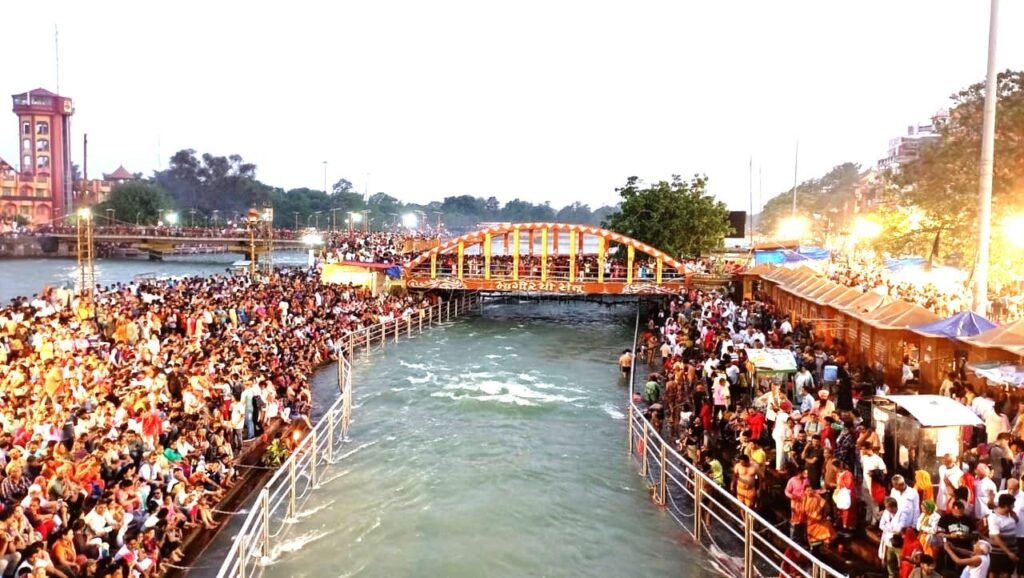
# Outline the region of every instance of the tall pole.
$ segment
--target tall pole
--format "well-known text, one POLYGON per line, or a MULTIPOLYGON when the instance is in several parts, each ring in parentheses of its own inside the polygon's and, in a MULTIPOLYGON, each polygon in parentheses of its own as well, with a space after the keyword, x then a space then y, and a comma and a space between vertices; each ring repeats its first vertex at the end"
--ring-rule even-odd
POLYGON ((329 194, 327 187, 327 171, 328 161, 324 160, 323 163, 323 182, 324 190, 325 194, 329 194))
POLYGON ((975 266, 972 309, 979 315, 986 315, 988 306, 988 275, 991 229, 991 216, 994 146, 994 133, 996 116, 997 92, 996 54, 997 50, 998 0, 991 0, 986 87, 984 106, 982 142, 980 169, 979 196, 978 254, 975 266))
POLYGON ((55 69, 56 93, 60 95, 60 59, 58 26, 55 23, 55 69))
POLYGON ((799 142, 797 139, 796 145, 794 163, 794 181, 792 199, 792 207, 791 216, 795 218, 797 211, 797 197, 798 175, 799 142))

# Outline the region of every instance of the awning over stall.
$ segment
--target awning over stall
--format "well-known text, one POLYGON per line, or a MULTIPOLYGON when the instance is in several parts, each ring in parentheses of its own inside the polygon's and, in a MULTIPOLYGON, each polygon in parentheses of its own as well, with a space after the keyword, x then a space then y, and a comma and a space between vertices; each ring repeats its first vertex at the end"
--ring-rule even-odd
POLYGON ((746 349, 749 360, 759 369, 764 369, 772 371, 796 371, 796 361, 791 351, 786 349, 746 349))
POLYGON ((946 319, 923 325, 914 326, 910 328, 913 332, 923 335, 936 336, 943 336, 953 339, 958 339, 974 336, 998 327, 997 325, 983 317, 971 311, 967 311, 952 316, 946 319))
POLYGON ((960 426, 976 426, 983 425, 982 420, 968 407, 949 397, 937 395, 890 395, 880 397, 888 400, 900 407, 917 420, 922 426, 929 427, 960 426))

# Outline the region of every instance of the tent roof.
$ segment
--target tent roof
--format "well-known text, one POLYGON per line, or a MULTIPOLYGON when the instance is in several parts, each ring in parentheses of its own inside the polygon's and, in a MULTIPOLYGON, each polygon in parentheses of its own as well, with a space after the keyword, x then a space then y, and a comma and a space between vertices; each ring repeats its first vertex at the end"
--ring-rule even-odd
POLYGON ((889 300, 891 301, 880 302, 879 305, 862 316, 861 320, 871 323, 895 318, 910 309, 911 305, 901 300, 889 300))
POLYGON ((921 335, 942 336, 954 339, 974 336, 997 327, 997 325, 983 317, 971 311, 956 314, 946 319, 927 324, 912 326, 911 330, 921 335))
POLYGON ((823 283, 812 290, 804 293, 805 298, 813 301, 822 296, 835 290, 839 286, 827 279, 823 283))
POLYGON ((750 269, 741 272, 741 275, 765 275, 778 269, 773 264, 767 263, 763 263, 750 269))
POLYGON ((940 317, 929 310, 916 304, 909 304, 909 306, 903 311, 894 315, 879 319, 873 325, 880 328, 887 329, 906 329, 910 326, 939 321, 940 317))
POLYGON ((874 291, 864 293, 841 308, 846 312, 857 315, 863 315, 872 311, 892 301, 888 295, 884 295, 874 291))
POLYGON ((815 300, 818 304, 829 305, 835 307, 841 307, 853 300, 862 294, 855 289, 839 285, 835 285, 830 291, 818 296, 815 300))
POLYGON ((1024 320, 1019 320, 1012 323, 1000 326, 978 334, 963 341, 979 347, 988 348, 1001 348, 1011 352, 1018 353, 1024 346, 1024 320))
POLYGON ((787 349, 747 349, 747 355, 756 368, 778 371, 797 371, 796 363, 792 352, 787 349))
POLYGON ((949 397, 936 395, 890 395, 881 397, 890 401, 905 410, 920 423, 926 427, 965 426, 975 426, 984 424, 979 417, 968 407, 949 397))
POLYGON ((783 289, 792 294, 799 297, 805 295, 809 292, 815 290, 823 284, 827 282, 826 280, 816 276, 810 276, 800 281, 784 287, 783 289))

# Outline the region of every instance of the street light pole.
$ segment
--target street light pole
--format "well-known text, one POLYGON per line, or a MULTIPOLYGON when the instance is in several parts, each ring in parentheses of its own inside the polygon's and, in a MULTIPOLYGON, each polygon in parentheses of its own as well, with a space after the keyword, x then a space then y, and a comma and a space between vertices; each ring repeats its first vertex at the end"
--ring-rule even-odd
POLYGON ((988 276, 991 227, 992 191, 994 152, 994 133, 996 117, 997 91, 997 78, 996 65, 998 18, 998 0, 991 0, 987 71, 984 107, 981 156, 980 161, 978 247, 978 253, 975 265, 972 310, 983 317, 987 312, 988 304, 988 276))
POLYGON ((323 163, 323 185, 325 194, 329 194, 327 186, 327 173, 328 161, 324 160, 323 163))

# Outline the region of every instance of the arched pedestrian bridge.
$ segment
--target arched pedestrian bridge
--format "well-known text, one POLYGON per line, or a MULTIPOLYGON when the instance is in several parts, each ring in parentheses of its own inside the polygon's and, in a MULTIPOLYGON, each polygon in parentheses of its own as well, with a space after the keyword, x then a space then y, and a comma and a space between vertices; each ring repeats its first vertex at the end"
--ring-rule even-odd
POLYGON ((634 294, 677 293, 687 288, 692 280, 683 263, 649 245, 609 230, 593 226, 561 223, 507 223, 473 232, 445 242, 413 259, 406 268, 407 287, 421 289, 460 289, 480 291, 580 294, 634 294))

